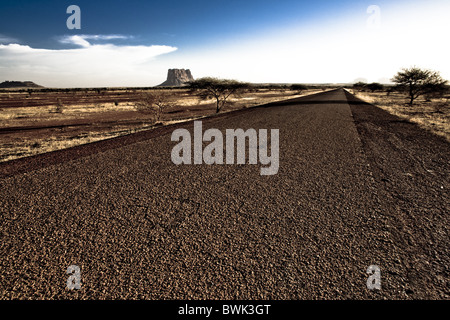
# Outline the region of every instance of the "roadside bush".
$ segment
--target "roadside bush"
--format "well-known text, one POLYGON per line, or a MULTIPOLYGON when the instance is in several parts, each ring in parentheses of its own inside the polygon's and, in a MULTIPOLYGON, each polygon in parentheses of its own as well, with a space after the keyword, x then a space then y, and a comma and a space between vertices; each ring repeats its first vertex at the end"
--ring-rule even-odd
POLYGON ((292 91, 296 91, 299 94, 305 90, 309 89, 307 88, 308 87, 302 84, 292 84, 290 87, 290 88, 292 91))
POLYGON ((367 89, 369 89, 372 93, 376 91, 381 91, 385 88, 384 87, 382 84, 374 82, 375 83, 371 83, 366 85, 367 89))

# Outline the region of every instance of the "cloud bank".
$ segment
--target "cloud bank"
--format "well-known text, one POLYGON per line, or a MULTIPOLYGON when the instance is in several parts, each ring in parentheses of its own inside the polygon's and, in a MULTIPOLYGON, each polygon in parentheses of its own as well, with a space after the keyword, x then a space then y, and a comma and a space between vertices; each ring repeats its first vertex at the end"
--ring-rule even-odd
POLYGON ((87 40, 102 40, 129 39, 129 36, 115 35, 75 35, 61 38, 58 42, 75 45, 79 48, 65 49, 41 49, 15 43, 6 44, 0 44, 0 70, 3 80, 31 80, 43 85, 52 87, 65 86, 120 86, 142 84, 145 78, 151 86, 152 78, 151 62, 157 57, 175 51, 176 47, 161 45, 118 45, 110 43, 96 44, 87 40))

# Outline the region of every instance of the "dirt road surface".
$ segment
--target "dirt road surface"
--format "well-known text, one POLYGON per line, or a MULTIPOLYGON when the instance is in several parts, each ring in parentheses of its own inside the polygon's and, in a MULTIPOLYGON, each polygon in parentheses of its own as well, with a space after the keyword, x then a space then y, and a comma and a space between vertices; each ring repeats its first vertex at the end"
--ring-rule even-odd
POLYGON ((111 140, 5 163, 0 166, 0 298, 5 299, 387 299, 448 299, 450 295, 449 281, 449 170, 450 148, 446 141, 360 100, 342 89, 230 113, 203 120, 203 129, 276 129, 280 130, 280 167, 277 175, 260 176, 260 165, 174 165, 171 160, 171 134, 175 128, 185 128, 193 132, 193 122, 157 129, 111 140), (67 268, 72 265, 80 266, 81 289, 67 290, 67 268), (381 290, 369 290, 367 267, 377 265, 380 271, 381 290))

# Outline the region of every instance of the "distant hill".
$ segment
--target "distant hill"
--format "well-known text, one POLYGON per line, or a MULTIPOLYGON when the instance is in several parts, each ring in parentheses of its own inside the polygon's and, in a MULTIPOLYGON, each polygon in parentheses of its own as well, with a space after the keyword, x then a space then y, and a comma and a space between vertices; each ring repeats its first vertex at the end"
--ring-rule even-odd
POLYGON ((43 88, 42 86, 38 85, 31 81, 5 81, 1 83, 0 84, 0 88, 43 88))

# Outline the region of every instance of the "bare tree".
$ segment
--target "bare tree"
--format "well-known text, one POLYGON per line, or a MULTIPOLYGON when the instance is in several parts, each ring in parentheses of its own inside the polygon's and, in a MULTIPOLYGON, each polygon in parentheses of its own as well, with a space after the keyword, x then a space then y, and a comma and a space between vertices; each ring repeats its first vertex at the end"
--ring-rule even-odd
POLYGON ((421 69, 416 67, 410 68, 405 68, 398 72, 391 80, 396 83, 402 88, 406 91, 409 99, 409 105, 412 106, 415 100, 419 97, 423 95, 429 94, 440 90, 446 86, 447 81, 442 78, 439 73, 434 71, 421 69))
POLYGON ((232 95, 237 95, 250 87, 249 83, 240 82, 235 80, 231 80, 221 79, 209 77, 205 77, 189 82, 188 85, 192 92, 198 92, 198 95, 203 99, 216 98, 216 114, 226 105, 228 98, 232 95))
POLYGON ((148 114, 153 114, 155 118, 155 121, 160 121, 162 115, 167 109, 176 105, 176 100, 172 100, 172 95, 168 92, 161 90, 157 90, 141 94, 139 100, 136 102, 135 107, 137 111, 148 114))

